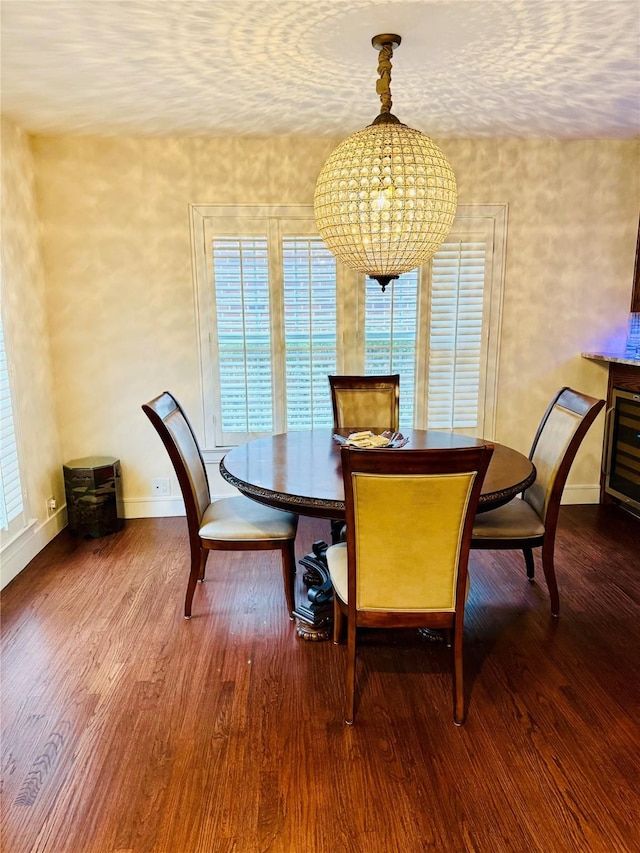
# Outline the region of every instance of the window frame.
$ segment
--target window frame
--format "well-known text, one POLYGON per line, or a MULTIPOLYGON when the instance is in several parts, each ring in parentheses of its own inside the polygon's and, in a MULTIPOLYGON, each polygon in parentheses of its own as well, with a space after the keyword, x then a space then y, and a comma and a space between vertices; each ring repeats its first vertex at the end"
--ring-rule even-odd
MULTIPOLYGON (((206 462, 217 462, 233 444, 222 444, 216 426, 220 418, 216 328, 211 318, 215 317, 213 274, 210 252, 212 236, 252 236, 259 222, 262 228, 260 235, 268 234, 269 246, 276 245, 278 250, 269 253, 271 303, 274 433, 286 431, 285 376, 282 269, 282 236, 317 236, 312 205, 256 205, 190 204, 189 208, 200 389, 204 431, 203 454, 206 462)), ((450 234, 457 235, 459 231, 477 233, 480 224, 487 240, 487 264, 485 271, 487 316, 482 319, 486 336, 484 361, 478 409, 484 416, 484 423, 474 431, 492 440, 495 432, 499 359, 505 268, 508 204, 467 204, 459 206, 450 234)), ((365 277, 337 262, 336 269, 337 373, 361 373, 364 362, 365 277)), ((419 286, 418 313, 418 331, 416 347, 414 426, 419 426, 426 409, 426 387, 428 348, 428 289, 419 286)), ((431 263, 427 262, 419 271, 419 278, 431 275, 431 263)), ((242 436, 242 442, 259 436, 249 433, 242 436)))

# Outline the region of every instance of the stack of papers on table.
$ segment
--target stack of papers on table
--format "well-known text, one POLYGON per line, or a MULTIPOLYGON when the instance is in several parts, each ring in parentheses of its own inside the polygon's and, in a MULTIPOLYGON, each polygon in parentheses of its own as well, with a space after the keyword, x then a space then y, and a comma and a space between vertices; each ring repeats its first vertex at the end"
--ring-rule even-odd
POLYGON ((402 446, 407 443, 408 439, 404 438, 401 433, 388 431, 378 435, 370 431, 353 432, 346 437, 336 434, 333 437, 338 443, 359 448, 397 448, 402 446))

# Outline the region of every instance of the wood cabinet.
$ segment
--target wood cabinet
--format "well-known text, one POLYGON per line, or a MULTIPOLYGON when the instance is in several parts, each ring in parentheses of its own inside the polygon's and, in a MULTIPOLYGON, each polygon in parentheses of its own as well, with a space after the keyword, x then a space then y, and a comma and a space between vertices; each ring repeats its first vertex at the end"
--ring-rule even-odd
POLYGON ((611 405, 611 397, 613 388, 619 388, 625 390, 636 392, 640 392, 640 362, 637 366, 623 363, 614 362, 610 362, 609 369, 607 396, 607 406, 611 405))

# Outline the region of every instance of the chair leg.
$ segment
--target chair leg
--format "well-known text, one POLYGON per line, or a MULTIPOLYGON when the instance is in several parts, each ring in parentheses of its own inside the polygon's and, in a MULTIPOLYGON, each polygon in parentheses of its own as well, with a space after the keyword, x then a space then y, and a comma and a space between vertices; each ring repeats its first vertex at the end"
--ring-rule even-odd
POLYGON ((454 721, 455 725, 460 726, 465 722, 465 706, 464 691, 463 668, 463 627, 462 620, 457 619, 454 628, 454 662, 453 682, 454 704, 454 721))
POLYGON ((356 630, 355 619, 348 619, 347 634, 347 656, 346 679, 346 704, 345 723, 349 725, 353 724, 355 720, 355 675, 356 653, 356 630))
POLYGON ((534 564, 533 549, 529 547, 524 547, 523 551, 526 567, 526 572, 528 580, 532 583, 534 582, 535 570, 534 564))
POLYGON ((333 602, 333 643, 337 645, 341 643, 342 639, 344 622, 343 612, 337 595, 334 589, 333 602))
POLYGON ((208 554, 206 550, 201 547, 197 549, 192 548, 191 559, 191 566, 185 600, 184 611, 184 619, 191 619, 192 603, 193 597, 198 580, 200 580, 204 573, 204 566, 208 554))
POLYGON ((207 560, 209 553, 209 549, 204 549, 204 547, 201 551, 201 559, 200 574, 199 579, 198 577, 199 582, 204 582, 205 578, 205 571, 207 560))
POLYGON ((545 537, 542 548, 542 564, 544 573, 550 596, 551 606, 551 613, 553 617, 559 617, 559 595, 554 564, 554 539, 547 540, 545 537))
POLYGON ((289 618, 293 619, 293 613, 295 606, 295 581, 296 569, 295 546, 295 541, 292 538, 283 544, 282 553, 282 564, 284 588, 287 608, 289 614, 289 618))

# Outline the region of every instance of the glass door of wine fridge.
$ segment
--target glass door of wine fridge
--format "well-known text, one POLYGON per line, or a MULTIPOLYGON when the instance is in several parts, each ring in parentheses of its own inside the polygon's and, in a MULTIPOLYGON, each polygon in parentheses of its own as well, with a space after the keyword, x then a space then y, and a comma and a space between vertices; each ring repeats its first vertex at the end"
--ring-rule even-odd
POLYGON ((626 504, 640 514, 640 393, 614 389, 612 397, 612 406, 608 413, 607 428, 607 442, 605 491, 626 504))

